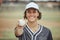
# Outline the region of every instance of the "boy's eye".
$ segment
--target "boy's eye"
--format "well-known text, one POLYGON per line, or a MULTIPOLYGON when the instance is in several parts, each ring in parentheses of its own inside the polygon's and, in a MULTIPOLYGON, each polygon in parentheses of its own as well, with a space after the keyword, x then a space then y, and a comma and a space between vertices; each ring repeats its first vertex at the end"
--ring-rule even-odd
POLYGON ((27 11, 27 13, 32 13, 29 11, 27 11))
POLYGON ((36 13, 36 10, 34 10, 33 13, 36 13))

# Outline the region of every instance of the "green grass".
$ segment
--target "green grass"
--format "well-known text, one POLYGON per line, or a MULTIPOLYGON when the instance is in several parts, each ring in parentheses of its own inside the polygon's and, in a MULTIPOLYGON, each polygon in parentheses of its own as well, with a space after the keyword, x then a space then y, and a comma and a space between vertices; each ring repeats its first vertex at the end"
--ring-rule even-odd
POLYGON ((51 29, 52 35, 54 40, 60 40, 60 27, 49 27, 50 31, 51 29))

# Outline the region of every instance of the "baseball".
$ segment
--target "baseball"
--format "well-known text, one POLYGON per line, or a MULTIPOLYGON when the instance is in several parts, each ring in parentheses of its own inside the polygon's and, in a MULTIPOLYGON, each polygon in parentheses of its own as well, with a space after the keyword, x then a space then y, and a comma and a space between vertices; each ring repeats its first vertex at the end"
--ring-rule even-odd
POLYGON ((24 19, 20 19, 19 21, 19 25, 22 26, 24 26, 26 23, 24 19))

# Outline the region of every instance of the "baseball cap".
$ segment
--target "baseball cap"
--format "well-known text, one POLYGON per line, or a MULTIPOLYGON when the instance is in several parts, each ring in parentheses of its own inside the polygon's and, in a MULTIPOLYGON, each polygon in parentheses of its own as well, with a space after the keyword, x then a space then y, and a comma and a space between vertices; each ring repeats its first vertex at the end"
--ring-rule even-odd
POLYGON ((31 2, 27 4, 25 10, 31 8, 33 8, 39 10, 39 6, 35 3, 33 2, 31 2))

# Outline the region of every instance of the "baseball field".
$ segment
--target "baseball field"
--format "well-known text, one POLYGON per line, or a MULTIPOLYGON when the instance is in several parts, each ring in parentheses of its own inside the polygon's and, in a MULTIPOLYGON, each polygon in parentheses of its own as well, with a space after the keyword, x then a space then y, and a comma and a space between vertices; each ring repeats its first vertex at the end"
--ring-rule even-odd
MULTIPOLYGON (((23 18, 24 14, 24 12, 25 4, 19 4, 19 6, 14 6, 16 7, 12 6, 6 7, 7 6, 3 7, 0 7, 0 40, 16 40, 19 39, 15 37, 14 32, 14 28, 15 28, 17 24, 19 19, 23 18)), ((53 36, 53 40, 60 40, 60 9, 58 8, 52 8, 40 7, 40 12, 42 13, 42 17, 40 21, 39 19, 39 24, 43 25, 51 30, 52 36, 53 36)))

